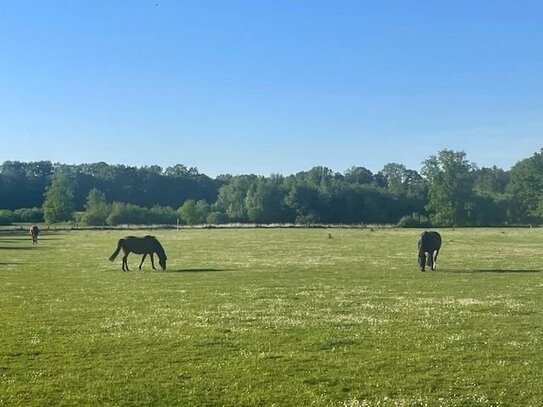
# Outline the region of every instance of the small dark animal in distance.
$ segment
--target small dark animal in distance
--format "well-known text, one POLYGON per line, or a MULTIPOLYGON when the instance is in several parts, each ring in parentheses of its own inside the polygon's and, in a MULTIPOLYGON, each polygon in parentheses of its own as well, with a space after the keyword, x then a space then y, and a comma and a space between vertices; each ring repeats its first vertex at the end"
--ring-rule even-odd
POLYGON ((38 242, 39 229, 37 225, 32 225, 29 230, 29 233, 32 239, 32 243, 35 244, 39 243, 38 242))

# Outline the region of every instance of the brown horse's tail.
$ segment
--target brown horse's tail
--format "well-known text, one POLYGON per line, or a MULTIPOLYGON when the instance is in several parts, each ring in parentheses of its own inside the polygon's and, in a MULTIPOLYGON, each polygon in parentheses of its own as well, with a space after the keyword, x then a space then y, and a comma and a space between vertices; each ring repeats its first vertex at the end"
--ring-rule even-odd
POLYGON ((110 261, 114 261, 117 256, 119 253, 122 247, 122 245, 124 241, 124 239, 120 239, 118 242, 118 245, 116 250, 115 251, 109 258, 110 261))

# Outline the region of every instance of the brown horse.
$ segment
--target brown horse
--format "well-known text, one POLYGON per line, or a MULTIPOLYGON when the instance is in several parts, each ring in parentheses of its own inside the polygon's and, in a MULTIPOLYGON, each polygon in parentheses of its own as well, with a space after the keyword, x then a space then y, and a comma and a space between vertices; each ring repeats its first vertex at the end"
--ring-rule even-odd
POLYGON ((419 264, 421 271, 425 271, 425 266, 429 266, 431 270, 436 270, 436 263, 438 254, 441 247, 441 237, 439 233, 434 231, 425 231, 421 233, 420 238, 418 242, 418 248, 419 252, 418 256, 419 260, 419 264))
POLYGON ((38 226, 34 225, 30 227, 29 232, 30 235, 32 239, 33 244, 37 244, 38 242, 39 229, 38 226))
POLYGON ((132 236, 128 236, 119 240, 117 248, 113 254, 109 258, 110 261, 114 261, 122 248, 124 255, 122 259, 122 271, 130 271, 128 267, 127 260, 128 255, 132 252, 136 254, 144 254, 139 267, 140 272, 143 263, 147 255, 149 254, 151 259, 152 269, 156 270, 154 263, 153 254, 156 253, 159 259, 159 263, 162 270, 166 270, 166 262, 167 258, 164 249, 157 239, 153 236, 136 237, 132 236))

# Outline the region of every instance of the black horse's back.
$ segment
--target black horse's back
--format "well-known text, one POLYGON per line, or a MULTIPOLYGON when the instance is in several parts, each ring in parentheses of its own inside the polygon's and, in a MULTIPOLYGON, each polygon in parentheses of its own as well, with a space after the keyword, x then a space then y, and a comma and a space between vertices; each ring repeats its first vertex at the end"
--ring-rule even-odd
POLYGON ((425 271, 425 266, 429 266, 431 270, 435 270, 437 257, 440 250, 442 241, 441 236, 438 232, 434 231, 425 231, 421 233, 418 243, 419 255, 419 264, 421 271, 425 271))

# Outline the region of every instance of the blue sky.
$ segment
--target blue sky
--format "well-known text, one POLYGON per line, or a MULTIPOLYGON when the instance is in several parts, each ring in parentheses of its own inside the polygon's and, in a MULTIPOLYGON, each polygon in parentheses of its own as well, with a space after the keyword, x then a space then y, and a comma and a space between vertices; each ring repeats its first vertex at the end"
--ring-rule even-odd
POLYGON ((419 171, 423 160, 445 148, 466 151, 468 159, 480 166, 497 166, 506 169, 543 148, 543 1, 388 1, 340 0, 184 1, 180 0, 0 1, 0 160, 49 161, 66 163, 104 162, 137 166, 157 164, 165 167, 181 163, 212 176, 224 173, 291 174, 320 164, 341 172, 352 166, 363 166, 375 172, 388 163, 397 162, 419 171))

